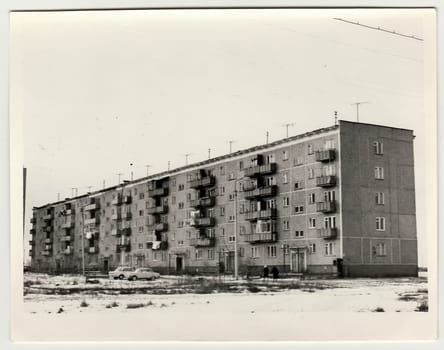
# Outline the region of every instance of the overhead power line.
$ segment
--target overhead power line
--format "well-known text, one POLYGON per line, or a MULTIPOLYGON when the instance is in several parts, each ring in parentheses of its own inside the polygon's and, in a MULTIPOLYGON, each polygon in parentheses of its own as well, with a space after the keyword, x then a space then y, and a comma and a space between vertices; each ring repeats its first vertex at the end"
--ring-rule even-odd
POLYGON ((346 23, 351 24, 357 25, 365 28, 370 29, 376 30, 388 33, 394 35, 402 36, 403 37, 420 41, 424 41, 424 39, 417 37, 414 35, 408 35, 397 32, 394 30, 389 30, 379 27, 375 27, 368 25, 362 24, 358 22, 355 22, 347 20, 340 18, 332 18, 335 20, 341 21, 346 23))

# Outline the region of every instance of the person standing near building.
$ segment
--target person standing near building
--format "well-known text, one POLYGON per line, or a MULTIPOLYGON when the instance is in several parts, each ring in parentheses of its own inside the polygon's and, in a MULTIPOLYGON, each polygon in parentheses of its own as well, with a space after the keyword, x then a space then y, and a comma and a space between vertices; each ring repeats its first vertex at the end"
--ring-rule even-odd
POLYGON ((272 269, 271 274, 272 272, 273 280, 274 280, 278 279, 279 273, 279 272, 276 266, 275 265, 272 269))
POLYGON ((265 265, 263 271, 263 278, 265 279, 269 277, 269 270, 267 265, 265 265))

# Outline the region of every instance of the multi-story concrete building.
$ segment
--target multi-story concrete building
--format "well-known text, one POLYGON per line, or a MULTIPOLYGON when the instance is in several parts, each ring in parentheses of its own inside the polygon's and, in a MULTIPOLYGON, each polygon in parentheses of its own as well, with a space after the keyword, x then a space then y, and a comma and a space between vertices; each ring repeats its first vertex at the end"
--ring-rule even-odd
POLYGON ((336 125, 229 154, 118 185, 114 187, 34 208, 31 246, 32 268, 39 271, 80 271, 83 261, 87 269, 110 270, 118 265, 149 266, 162 273, 216 273, 233 271, 236 238, 239 270, 241 274, 260 274, 265 264, 269 267, 277 266, 280 272, 361 276, 417 275, 417 253, 413 145, 414 134, 411 130, 342 121, 336 125))

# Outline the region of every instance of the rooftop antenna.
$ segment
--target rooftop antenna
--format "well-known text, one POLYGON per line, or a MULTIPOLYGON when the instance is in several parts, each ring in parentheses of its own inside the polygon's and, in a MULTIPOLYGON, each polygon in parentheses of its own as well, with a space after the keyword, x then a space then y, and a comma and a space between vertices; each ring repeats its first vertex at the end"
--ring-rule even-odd
POLYGON ((103 180, 103 189, 105 189, 106 185, 105 180, 103 180))
POLYGON ((133 170, 132 169, 134 168, 132 168, 134 164, 132 163, 130 163, 131 170, 130 177, 131 181, 133 181, 133 170))
POLYGON ((338 115, 337 117, 338 113, 337 111, 334 111, 334 118, 335 120, 334 125, 338 125, 337 121, 338 123, 338 115))
POLYGON ((188 165, 188 157, 192 155, 191 153, 186 153, 188 154, 184 154, 185 158, 185 165, 188 165))
POLYGON ((152 166, 150 165, 146 165, 144 166, 148 169, 147 170, 146 176, 149 176, 149 168, 152 166))
POLYGON ((95 186, 88 186, 88 192, 91 192, 91 189, 95 186))
POLYGON ((60 201, 60 193, 57 193, 57 199, 58 197, 57 201, 60 201))
POLYGON ((232 152, 232 147, 233 143, 238 142, 235 140, 231 140, 229 141, 228 141, 230 149, 230 153, 229 151, 230 155, 232 152))
POLYGON ((211 148, 208 148, 208 159, 212 158, 211 157, 211 148))
POLYGON ((270 143, 269 142, 269 133, 267 130, 266 135, 266 144, 270 143))
POLYGON ((286 138, 290 137, 289 136, 289 126, 293 126, 296 124, 294 123, 288 123, 281 125, 284 126, 286 129, 286 138))
POLYGON ((118 177, 118 183, 120 186, 121 180, 121 176, 124 174, 122 173, 118 173, 116 174, 118 177))
POLYGON ((170 167, 171 163, 172 162, 168 161, 168 171, 170 171, 170 167))
POLYGON ((350 104, 352 105, 356 105, 356 112, 357 114, 356 113, 357 122, 359 122, 359 106, 362 104, 368 104, 371 102, 367 101, 363 101, 354 103, 350 104))

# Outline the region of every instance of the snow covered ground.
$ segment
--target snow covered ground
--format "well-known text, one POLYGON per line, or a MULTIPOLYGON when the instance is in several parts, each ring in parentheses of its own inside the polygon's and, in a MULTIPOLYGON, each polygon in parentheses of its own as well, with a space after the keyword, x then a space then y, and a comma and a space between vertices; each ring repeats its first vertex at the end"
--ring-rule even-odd
POLYGON ((359 279, 311 279, 307 280, 289 279, 281 279, 277 281, 265 281, 258 279, 250 281, 242 280, 237 281, 230 278, 208 278, 165 276, 156 281, 137 281, 133 282, 98 278, 97 283, 85 283, 84 277, 71 275, 51 276, 43 274, 26 273, 24 283, 25 287, 24 291, 25 311, 31 314, 57 314, 61 317, 68 314, 93 313, 113 314, 124 313, 138 314, 149 312, 150 317, 195 314, 211 314, 223 311, 241 315, 264 313, 288 313, 311 312, 370 312, 374 311, 395 312, 413 312, 422 304, 422 311, 426 311, 427 299, 427 280, 423 278, 359 279))

